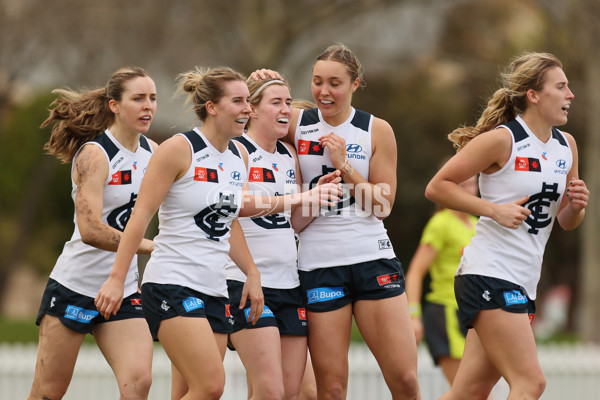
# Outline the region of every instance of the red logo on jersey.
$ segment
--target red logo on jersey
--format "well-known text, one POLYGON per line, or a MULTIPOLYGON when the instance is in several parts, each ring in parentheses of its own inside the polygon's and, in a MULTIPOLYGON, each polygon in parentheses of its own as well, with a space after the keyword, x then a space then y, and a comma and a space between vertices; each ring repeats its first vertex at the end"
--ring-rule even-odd
POLYGON ((306 309, 304 308, 298 308, 298 316, 300 320, 304 320, 304 322, 307 318, 306 317, 306 309))
POLYGON ((320 144, 320 143, 316 141, 298 140, 298 155, 323 155, 324 149, 320 144))
POLYGON ((380 286, 384 286, 396 281, 398 281, 399 277, 399 274, 395 273, 394 274, 382 275, 377 277, 378 282, 380 286))
POLYGON ((255 167, 251 167, 249 174, 249 181, 254 182, 265 182, 276 183, 275 178, 272 170, 265 168, 255 167))
POLYGON ((207 168, 201 167, 195 167, 194 181, 198 181, 211 182, 218 183, 218 174, 216 169, 207 168))
POLYGON ((539 159, 535 158, 521 157, 516 157, 515 164, 515 171, 524 171, 541 172, 541 167, 539 159))
POLYGON ((141 298, 134 298, 132 299, 131 300, 131 304, 134 306, 140 306, 141 304, 141 298))
POLYGON ((131 170, 125 170, 121 171, 117 171, 112 175, 111 180, 108 184, 111 185, 121 185, 130 184, 132 183, 131 178, 131 170))
POLYGON ((231 317, 230 308, 230 304, 226 304, 225 309, 225 316, 227 317, 231 317))

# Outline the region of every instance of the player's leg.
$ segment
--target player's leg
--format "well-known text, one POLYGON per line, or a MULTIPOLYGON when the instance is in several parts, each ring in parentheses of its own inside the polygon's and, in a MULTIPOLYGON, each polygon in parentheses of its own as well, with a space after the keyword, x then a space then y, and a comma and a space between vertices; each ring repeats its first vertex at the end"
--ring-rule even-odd
POLYGON ((46 315, 41 318, 39 330, 39 338, 36 365, 32 387, 28 399, 34 400, 47 399, 60 399, 64 396, 71 381, 78 353, 84 338, 85 334, 76 332, 63 325, 57 316, 46 315))
POLYGON ((287 400, 295 400, 299 399, 301 386, 306 367, 307 353, 307 336, 285 335, 281 335, 282 366, 285 394, 284 398, 287 400))
POLYGON ((406 293, 398 296, 375 300, 364 300, 356 301, 354 307, 354 314, 357 325, 366 343, 377 360, 387 384, 392 394, 393 399, 420 399, 417 372, 417 355, 416 342, 409 315, 406 293))
POLYGON ((332 311, 320 312, 306 311, 309 325, 309 332, 308 341, 316 379, 318 400, 337 400, 346 398, 348 379, 348 355, 352 325, 352 305, 348 304, 343 307, 332 311))
POLYGON ((174 317, 161 322, 158 332, 158 337, 168 356, 187 384, 188 391, 181 399, 219 399, 223 392, 225 381, 225 374, 222 361, 222 355, 207 318, 181 317, 174 317))
POLYGON ((114 372, 122 399, 147 399, 152 379, 152 366, 153 344, 146 320, 142 318, 130 318, 114 321, 105 322, 94 326, 94 337, 101 351, 114 372))
POLYGON ((299 399, 302 400, 317 400, 317 392, 315 375, 314 370, 312 364, 312 360, 308 351, 307 356, 306 365, 302 380, 299 399))
POLYGON ((252 392, 252 399, 282 399, 284 395, 284 390, 281 359, 281 347, 278 327, 272 326, 268 326, 252 329, 243 329, 230 335, 231 342, 237 351, 244 365, 252 392))

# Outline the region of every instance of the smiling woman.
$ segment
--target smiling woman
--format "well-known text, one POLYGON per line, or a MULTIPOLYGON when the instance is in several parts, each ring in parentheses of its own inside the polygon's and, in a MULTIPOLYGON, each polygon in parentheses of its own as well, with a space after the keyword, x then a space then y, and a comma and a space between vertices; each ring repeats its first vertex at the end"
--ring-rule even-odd
POLYGON ((493 94, 476 125, 458 128, 448 136, 460 151, 444 165, 427 186, 426 196, 442 206, 480 216, 472 243, 466 247, 456 273, 454 285, 461 325, 468 330, 463 357, 451 389, 442 399, 471 398, 484 400, 502 374, 510 386, 510 398, 539 399, 547 384, 537 356, 534 336, 530 325, 534 316, 537 285, 540 277, 544 250, 555 220, 566 230, 574 229, 582 222, 589 199, 589 192, 583 180, 579 179, 577 146, 573 136, 556 128, 566 123, 569 108, 574 96, 570 89, 561 63, 554 55, 545 53, 525 53, 512 61, 503 74, 503 86, 493 94), (479 173, 480 198, 460 187, 461 183, 479 173))
POLYGON ((96 305, 101 315, 107 317, 118 312, 123 296, 123 284, 129 266, 150 221, 159 208, 159 233, 155 239, 156 247, 145 270, 141 289, 145 315, 153 338, 161 342, 173 365, 172 398, 218 398, 223 392, 225 377, 222 361, 231 327, 231 319, 224 267, 228 254, 246 277, 241 293, 240 305, 250 302, 245 318, 255 324, 261 316, 264 304, 259 272, 248 250, 237 217, 276 214, 289 205, 296 207, 303 203, 321 205, 320 193, 337 201, 338 189, 335 184, 324 185, 305 195, 263 196, 260 203, 253 201, 253 196, 246 197, 248 153, 230 140, 241 135, 250 116, 249 93, 243 76, 228 67, 209 69, 198 68, 179 75, 178 90, 187 93, 188 100, 202 124, 189 131, 177 134, 162 143, 149 163, 134 209, 118 249, 112 271, 96 297, 96 305))
MULTIPOLYGON (((348 384, 348 351, 353 317, 366 342, 376 358, 394 399, 415 399, 420 397, 417 379, 417 352, 405 293, 402 267, 396 257, 382 220, 391 212, 396 190, 397 149, 394 132, 387 121, 353 107, 352 98, 357 89, 364 85, 362 66, 354 53, 341 43, 327 47, 317 58, 312 69, 311 88, 316 107, 308 110, 294 109, 286 141, 294 144, 297 150, 302 179, 309 185, 315 185, 322 175, 338 170, 343 178, 344 194, 342 200, 317 216, 307 217, 294 226, 299 232, 298 268, 303 298, 306 304, 308 327, 308 342, 316 379, 318 398, 342 399, 346 397, 348 384)), ((259 70, 252 75, 256 79, 280 78, 275 71, 259 70)))
MULTIPOLYGON (((67 242, 50 275, 36 322, 40 326, 39 333, 38 355, 30 399, 52 398, 60 400, 68 389, 79 349, 87 333, 93 333, 96 342, 114 371, 122 397, 144 398, 148 395, 151 379, 152 341, 143 317, 138 289, 137 259, 133 259, 126 267, 123 289, 125 298, 119 313, 105 317, 99 314, 94 304, 94 299, 104 281, 108 278, 115 256, 115 252, 134 205, 144 172, 156 145, 145 137, 156 109, 156 90, 154 82, 143 69, 136 67, 124 67, 115 72, 104 88, 80 92, 60 89, 55 91, 59 96, 53 103, 49 116, 41 127, 52 125, 52 134, 44 149, 65 162, 72 162, 72 197, 75 204, 75 228, 71 239, 67 242)), ((135 249, 137 253, 151 253, 153 246, 152 241, 145 240, 135 249)))

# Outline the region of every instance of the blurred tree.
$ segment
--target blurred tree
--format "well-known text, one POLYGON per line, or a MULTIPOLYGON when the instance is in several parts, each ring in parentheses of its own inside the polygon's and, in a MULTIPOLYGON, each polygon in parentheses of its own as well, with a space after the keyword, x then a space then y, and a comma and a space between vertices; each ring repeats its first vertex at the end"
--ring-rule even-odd
POLYGON ((39 125, 47 116, 46 106, 51 102, 50 96, 41 96, 31 103, 5 112, 5 117, 0 124, 0 130, 5 133, 0 136, 0 241, 0 293, 2 293, 10 270, 25 263, 38 267, 40 272, 44 273, 54 265, 55 260, 72 228, 73 208, 70 196, 69 166, 61 164, 52 157, 42 154, 41 149, 49 137, 49 132, 40 130, 39 125))

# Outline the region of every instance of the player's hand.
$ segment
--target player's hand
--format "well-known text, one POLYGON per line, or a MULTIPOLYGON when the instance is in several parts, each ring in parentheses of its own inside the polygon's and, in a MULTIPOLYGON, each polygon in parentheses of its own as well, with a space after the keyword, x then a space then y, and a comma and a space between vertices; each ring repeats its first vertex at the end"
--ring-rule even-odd
POLYGON ((586 186, 584 181, 579 179, 572 179, 568 182, 566 190, 565 195, 569 200, 569 206, 575 211, 579 211, 587 207, 590 193, 586 186))
POLYGON ((274 79, 278 79, 283 80, 283 77, 276 71, 268 69, 263 68, 255 71, 250 74, 250 77, 256 81, 261 80, 265 80, 269 78, 274 79))
POLYGON ((243 309, 249 299, 251 306, 250 308, 250 312, 248 316, 248 321, 251 321, 254 326, 257 323, 264 309, 264 298, 259 275, 249 274, 243 288, 239 308, 243 309))
POLYGON ((521 205, 525 204, 529 200, 529 196, 525 197, 509 203, 501 204, 495 204, 494 209, 494 213, 492 217, 496 222, 505 227, 515 229, 519 227, 527 218, 531 214, 531 210, 521 205))
POLYGON ((322 136, 318 139, 322 147, 329 149, 329 156, 332 163, 335 168, 338 169, 342 168, 346 160, 346 144, 345 139, 333 133, 329 133, 329 134, 322 136))
POLYGON ((336 169, 336 170, 328 174, 322 176, 318 179, 317 186, 326 184, 327 183, 340 183, 341 181, 341 173, 340 171, 336 169))
POLYGON ((102 286, 96 297, 94 302, 98 310, 103 317, 108 320, 111 314, 115 316, 120 307, 123 299, 124 287, 124 283, 120 280, 115 278, 109 277, 105 283, 102 286))

